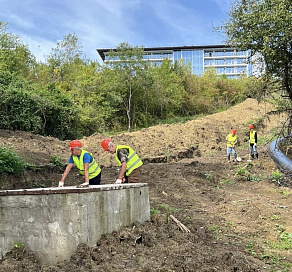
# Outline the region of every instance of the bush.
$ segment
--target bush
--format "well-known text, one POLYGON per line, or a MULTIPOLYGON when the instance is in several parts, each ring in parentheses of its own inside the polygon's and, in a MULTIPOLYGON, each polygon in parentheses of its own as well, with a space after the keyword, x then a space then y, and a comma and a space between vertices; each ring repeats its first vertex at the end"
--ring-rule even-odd
POLYGON ((30 164, 26 163, 15 151, 12 147, 0 147, 0 173, 3 174, 20 174, 26 170, 30 164))
POLYGON ((17 130, 27 131, 36 134, 55 137, 62 139, 78 138, 79 114, 78 110, 71 99, 68 98, 57 90, 53 89, 43 94, 40 91, 39 93, 31 87, 29 87, 27 82, 21 82, 17 79, 7 88, 0 88, 0 129, 17 130))

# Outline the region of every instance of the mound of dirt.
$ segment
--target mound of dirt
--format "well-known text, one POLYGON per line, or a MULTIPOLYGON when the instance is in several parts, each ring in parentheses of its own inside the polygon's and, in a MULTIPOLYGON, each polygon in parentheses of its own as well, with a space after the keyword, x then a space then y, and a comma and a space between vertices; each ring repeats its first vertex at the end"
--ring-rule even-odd
MULTIPOLYGON (((260 127, 256 129, 262 134, 278 126, 284 119, 285 115, 268 115, 268 113, 274 110, 273 104, 265 103, 259 104, 255 99, 247 99, 246 101, 225 111, 187 122, 183 124, 165 125, 160 125, 144 129, 135 132, 116 135, 111 137, 116 144, 124 144, 132 146, 145 162, 165 162, 174 159, 178 159, 203 155, 215 151, 225 150, 225 137, 233 128, 237 129, 239 140, 243 141, 245 135, 248 130, 248 123, 253 122, 259 122, 260 127)), ((20 131, 0 130, 0 145, 12 145, 19 154, 29 162, 36 165, 45 165, 51 162, 52 155, 55 155, 67 162, 70 155, 69 146, 70 141, 61 141, 52 137, 45 137, 20 131)), ((108 167, 116 165, 114 158, 102 150, 101 142, 106 136, 99 134, 88 137, 81 139, 85 149, 93 153, 101 165, 108 167)))
MULTIPOLYGON (((246 271, 279 271, 283 268, 282 264, 276 263, 275 255, 267 245, 279 243, 279 230, 276 226, 282 225, 288 233, 292 233, 292 227, 289 223, 292 215, 292 190, 287 187, 276 187, 268 177, 276 170, 276 166, 269 157, 265 146, 259 145, 259 159, 247 164, 245 157, 248 153, 248 144, 244 142, 249 122, 256 122, 259 136, 268 138, 270 132, 281 124, 285 117, 281 115, 267 115, 274 107, 269 104, 258 104, 254 99, 248 99, 244 102, 224 112, 218 113, 182 124, 157 126, 130 133, 125 133, 111 137, 115 143, 132 145, 145 162, 141 182, 147 182, 150 190, 151 220, 142 224, 135 224, 112 234, 105 235, 92 247, 81 244, 69 262, 61 262, 56 265, 40 266, 29 249, 13 249, 0 260, 0 272, 19 271, 37 271, 50 272, 68 271, 72 272, 83 271, 141 271, 145 272, 156 271, 166 272, 175 271, 217 272, 246 271), (232 128, 236 128, 241 144, 238 150, 243 159, 240 163, 227 163, 226 156, 225 138, 232 128), (190 229, 190 233, 182 232, 176 223, 169 218, 173 215, 190 229)), ((4 189, 44 185, 49 186, 56 185, 63 170, 49 163, 52 155, 59 155, 66 163, 70 154, 68 149, 69 141, 62 142, 55 138, 45 137, 17 131, 13 132, 1 130, 0 135, 0 145, 10 144, 31 163, 38 164, 38 168, 19 177, 7 177, 4 189)), ((100 143, 105 135, 92 135, 81 140, 87 150, 93 152, 103 168, 102 183, 113 183, 116 176, 116 163, 112 156, 103 152, 100 143)), ((71 185, 82 182, 82 178, 74 172, 69 175, 66 185, 71 185)), ((291 251, 277 252, 282 255, 281 259, 289 265, 292 261, 291 251)))

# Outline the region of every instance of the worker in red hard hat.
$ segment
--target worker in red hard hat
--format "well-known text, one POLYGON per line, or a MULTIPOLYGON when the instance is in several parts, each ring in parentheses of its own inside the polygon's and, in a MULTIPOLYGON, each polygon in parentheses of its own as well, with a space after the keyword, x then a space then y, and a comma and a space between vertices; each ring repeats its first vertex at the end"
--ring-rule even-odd
POLYGON ((233 128, 232 133, 229 133, 226 138, 227 144, 227 154, 228 162, 232 162, 230 161, 231 151, 234 157, 234 161, 236 161, 237 157, 236 147, 237 141, 237 130, 233 128))
POLYGON ((64 185, 65 180, 70 171, 74 165, 75 164, 79 170, 80 174, 84 176, 85 180, 86 181, 78 186, 79 187, 87 187, 90 185, 98 185, 100 184, 101 176, 101 169, 100 167, 91 153, 87 151, 82 149, 82 144, 80 140, 73 140, 70 144, 71 155, 69 161, 69 162, 63 174, 62 178, 59 182, 59 187, 63 187, 64 185))
POLYGON ((115 157, 118 163, 119 167, 121 167, 119 174, 116 180, 115 184, 120 184, 124 182, 127 183, 135 183, 139 182, 139 180, 141 173, 141 167, 143 164, 142 160, 139 157, 136 153, 130 146, 122 145, 115 145, 110 138, 106 138, 101 142, 101 146, 102 146, 104 150, 112 154, 115 154, 115 157))
POLYGON ((258 159, 257 142, 257 133, 253 124, 249 126, 249 132, 250 130, 249 137, 250 152, 252 159, 254 159, 256 155, 257 160, 258 159))

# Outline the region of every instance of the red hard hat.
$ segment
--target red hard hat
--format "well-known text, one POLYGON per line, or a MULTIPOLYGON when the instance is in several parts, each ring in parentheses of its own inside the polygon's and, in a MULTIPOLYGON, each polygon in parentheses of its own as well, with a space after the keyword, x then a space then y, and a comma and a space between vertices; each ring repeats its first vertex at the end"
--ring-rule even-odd
POLYGON ((249 131, 251 129, 254 129, 254 125, 250 125, 249 127, 249 131))
POLYGON ((106 152, 108 149, 109 143, 110 143, 113 141, 109 138, 104 139, 101 143, 101 145, 106 152))
POLYGON ((71 140, 70 146, 71 150, 73 148, 80 147, 81 149, 82 145, 82 144, 80 140, 73 140, 72 142, 71 140))
POLYGON ((238 130, 234 129, 232 131, 233 134, 236 134, 238 132, 236 131, 238 130))

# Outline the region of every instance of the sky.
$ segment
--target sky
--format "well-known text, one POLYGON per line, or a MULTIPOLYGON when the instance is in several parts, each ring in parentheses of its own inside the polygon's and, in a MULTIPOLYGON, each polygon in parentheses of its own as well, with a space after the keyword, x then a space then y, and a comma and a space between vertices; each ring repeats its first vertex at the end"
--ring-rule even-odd
POLYGON ((0 21, 8 23, 8 28, 12 34, 19 36, 22 42, 27 45, 38 61, 45 61, 46 58, 63 38, 69 34, 76 34, 86 57, 92 60, 101 61, 96 49, 115 48, 122 42, 126 42, 133 46, 155 47, 224 44, 226 39, 223 35, 215 31, 214 27, 221 26, 228 18, 228 14, 231 8, 231 4, 235 0, 105 0, 0 0, 0 21))

